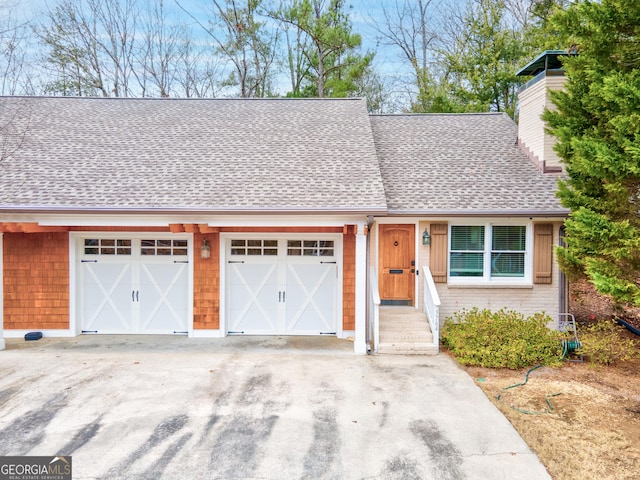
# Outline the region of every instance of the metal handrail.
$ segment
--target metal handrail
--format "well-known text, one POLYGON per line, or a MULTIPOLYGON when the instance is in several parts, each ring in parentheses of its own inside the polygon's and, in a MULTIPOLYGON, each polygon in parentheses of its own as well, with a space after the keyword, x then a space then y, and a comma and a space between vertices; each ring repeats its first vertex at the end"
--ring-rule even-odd
POLYGON ((433 342, 437 352, 439 352, 439 339, 440 335, 439 320, 439 308, 441 304, 437 290, 430 270, 427 266, 423 266, 423 276, 424 280, 423 284, 424 292, 423 299, 424 307, 423 309, 428 318, 433 337, 433 342))

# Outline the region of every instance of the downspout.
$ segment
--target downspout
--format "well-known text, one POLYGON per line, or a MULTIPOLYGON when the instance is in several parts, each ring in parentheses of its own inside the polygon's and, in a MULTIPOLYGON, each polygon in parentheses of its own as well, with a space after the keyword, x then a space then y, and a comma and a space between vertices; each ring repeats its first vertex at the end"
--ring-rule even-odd
POLYGON ((365 320, 365 333, 366 331, 365 339, 367 347, 367 354, 371 354, 373 350, 372 345, 373 340, 371 337, 371 331, 370 327, 371 319, 371 299, 370 270, 370 248, 371 230, 374 220, 373 214, 367 217, 366 256, 366 272, 365 270, 366 285, 365 320))
MULTIPOLYGON (((560 314, 565 313, 569 313, 568 290, 568 282, 566 276, 563 271, 559 269, 559 302, 558 309, 560 314)), ((559 244, 562 248, 566 246, 564 239, 566 235, 565 232, 565 227, 566 226, 562 225, 559 230, 559 244)))

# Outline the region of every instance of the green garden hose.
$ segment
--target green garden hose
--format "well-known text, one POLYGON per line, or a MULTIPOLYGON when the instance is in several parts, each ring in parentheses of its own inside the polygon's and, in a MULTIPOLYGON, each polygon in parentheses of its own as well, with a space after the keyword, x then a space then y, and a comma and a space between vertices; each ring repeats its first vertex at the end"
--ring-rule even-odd
MULTIPOLYGON (((553 409, 550 398, 557 396, 561 394, 561 392, 553 394, 548 394, 544 397, 548 406, 548 409, 540 412, 526 410, 522 409, 509 405, 509 407, 521 413, 532 415, 537 415, 551 413, 553 409)), ((506 390, 526 385, 528 381, 529 375, 531 372, 543 366, 544 365, 540 364, 527 371, 524 382, 511 385, 502 389, 500 394, 497 396, 497 400, 501 401, 502 392, 506 390)))

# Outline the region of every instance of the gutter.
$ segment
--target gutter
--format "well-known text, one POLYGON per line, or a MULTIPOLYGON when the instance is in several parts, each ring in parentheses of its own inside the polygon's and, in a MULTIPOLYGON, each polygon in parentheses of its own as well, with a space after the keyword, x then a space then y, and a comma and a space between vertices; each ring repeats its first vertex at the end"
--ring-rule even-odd
POLYGON ((564 218, 568 216, 571 210, 567 209, 545 210, 485 210, 481 209, 465 210, 397 210, 389 209, 386 216, 394 216, 447 217, 541 217, 551 217, 564 218))
POLYGON ((266 214, 277 215, 332 214, 349 214, 360 215, 365 214, 384 215, 388 213, 386 207, 379 206, 358 208, 348 207, 337 207, 328 209, 323 207, 300 207, 278 208, 256 207, 231 207, 217 208, 170 207, 156 208, 124 207, 120 208, 106 207, 57 207, 35 206, 24 207, 6 206, 0 206, 0 213, 11 214, 21 213, 36 214, 127 214, 162 215, 173 214, 244 215, 266 214))

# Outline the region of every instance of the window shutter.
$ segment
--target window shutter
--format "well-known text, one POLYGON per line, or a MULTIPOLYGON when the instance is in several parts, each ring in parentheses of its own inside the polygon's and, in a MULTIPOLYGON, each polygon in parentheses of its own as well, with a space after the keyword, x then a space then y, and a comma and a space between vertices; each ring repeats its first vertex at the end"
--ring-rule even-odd
POLYGON ((445 224, 431 224, 430 229, 431 229, 430 268, 435 283, 447 283, 448 235, 448 224, 444 223, 445 224))
POLYGON ((534 224, 534 241, 533 268, 534 284, 552 284, 553 244, 553 224, 534 224))

